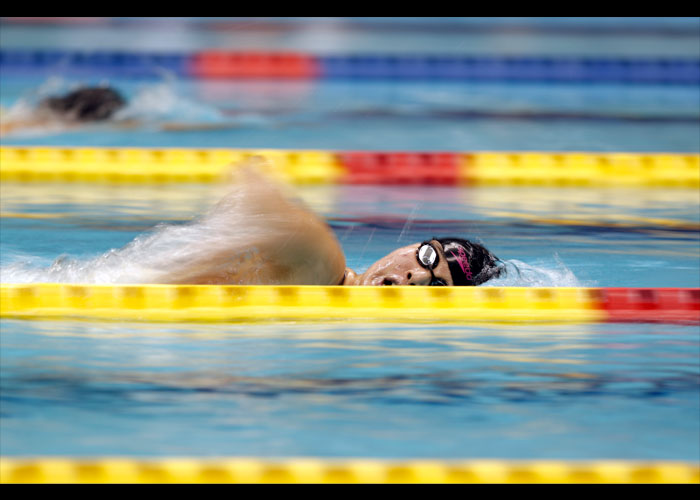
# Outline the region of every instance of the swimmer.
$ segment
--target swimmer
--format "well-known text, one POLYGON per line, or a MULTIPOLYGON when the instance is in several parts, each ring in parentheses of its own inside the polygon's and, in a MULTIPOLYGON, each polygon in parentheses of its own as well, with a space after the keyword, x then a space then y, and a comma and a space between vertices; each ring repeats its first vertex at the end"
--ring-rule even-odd
POLYGON ((230 171, 234 181, 224 187, 226 194, 207 212, 184 224, 160 224, 151 231, 137 237, 125 246, 87 260, 59 257, 46 269, 27 269, 22 262, 0 269, 0 279, 7 282, 40 282, 126 284, 264 285, 425 286, 477 286, 502 274, 505 265, 482 245, 460 238, 433 238, 394 250, 360 274, 348 268, 342 248, 331 227, 320 217, 287 191, 285 186, 273 182, 263 175, 269 165, 262 157, 254 157, 230 171))
POLYGON ((206 284, 395 286, 399 285, 448 286, 477 286, 500 274, 502 268, 499 259, 481 245, 461 238, 434 238, 397 249, 375 263, 361 274, 347 268, 342 248, 329 225, 300 202, 285 194, 283 188, 272 183, 258 173, 255 162, 265 162, 261 159, 254 159, 238 172, 239 180, 228 195, 203 217, 183 226, 166 226, 144 240, 139 240, 132 250, 137 250, 141 279, 151 283, 206 284))
MULTIPOLYGON (((117 112, 126 107, 127 101, 118 91, 108 86, 96 86, 92 87, 82 87, 60 96, 53 96, 42 99, 33 110, 21 109, 13 113, 13 110, 6 111, 0 117, 0 136, 26 130, 68 130, 83 127, 92 124, 108 123, 118 128, 134 128, 142 125, 138 120, 130 119, 115 119, 117 112)), ((230 128, 235 125, 223 123, 200 124, 164 123, 159 125, 161 129, 169 131, 188 130, 204 130, 230 128)))
POLYGON ((344 277, 340 284, 346 285, 396 286, 401 285, 446 286, 477 286, 500 275, 502 269, 499 259, 481 245, 462 238, 434 238, 421 243, 417 243, 397 249, 370 266, 361 276, 346 268, 344 277))
POLYGON ((85 87, 73 91, 61 96, 53 96, 42 99, 35 108, 27 112, 23 110, 18 116, 12 116, 12 113, 5 113, 0 122, 0 133, 5 134, 28 128, 53 128, 60 126, 64 128, 73 128, 90 123, 103 122, 112 118, 115 113, 126 105, 125 99, 115 90, 109 87, 85 87))

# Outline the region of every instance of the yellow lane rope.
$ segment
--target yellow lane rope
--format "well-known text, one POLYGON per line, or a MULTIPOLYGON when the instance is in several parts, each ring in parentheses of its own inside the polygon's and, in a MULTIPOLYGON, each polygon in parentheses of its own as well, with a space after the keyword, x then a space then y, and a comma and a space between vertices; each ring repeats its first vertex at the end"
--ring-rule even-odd
POLYGON ((596 289, 576 288, 416 287, 274 286, 149 285, 1 284, 0 289, 0 317, 45 319, 68 318, 150 321, 223 321, 232 322, 342 320, 457 322, 501 321, 506 322, 540 321, 553 322, 599 322, 605 320, 605 313, 598 308, 598 293, 596 289))
POLYGON ((695 187, 700 186, 700 155, 695 154, 645 153, 596 153, 578 152, 566 153, 544 152, 511 153, 495 152, 473 153, 472 160, 464 169, 464 176, 479 185, 504 185, 589 186, 593 187, 618 186, 695 187))
MULTIPOLYGON (((317 150, 271 150, 106 148, 13 147, 0 147, 0 179, 29 182, 43 181, 129 183, 215 182, 228 172, 229 166, 256 155, 265 156, 272 166, 268 173, 294 183, 313 183, 330 184, 342 182, 349 171, 341 152, 317 150)), ((452 154, 457 165, 456 182, 462 184, 491 185, 588 186, 635 186, 700 187, 700 154, 650 153, 534 152, 466 152, 452 154)), ((399 163, 390 167, 395 171, 405 168, 399 163)), ((432 167, 428 164, 423 171, 429 173, 432 167)), ((375 182, 382 183, 381 176, 375 182)))
POLYGON ((551 461, 545 460, 523 461, 482 460, 421 460, 391 461, 367 459, 278 459, 235 458, 215 459, 177 458, 155 459, 108 458, 100 459, 48 458, 14 458, 2 457, 0 461, 0 482, 7 483, 305 483, 569 483, 700 483, 700 465, 688 462, 652 461, 551 461))
POLYGON ((271 166, 268 174, 293 183, 335 183, 343 172, 336 154, 322 151, 259 150, 195 149, 99 148, 10 147, 1 147, 0 152, 0 180, 7 180, 31 182, 42 181, 123 183, 145 183, 150 184, 183 182, 206 183, 221 181, 230 171, 230 166, 255 156, 263 156, 269 160, 271 166))

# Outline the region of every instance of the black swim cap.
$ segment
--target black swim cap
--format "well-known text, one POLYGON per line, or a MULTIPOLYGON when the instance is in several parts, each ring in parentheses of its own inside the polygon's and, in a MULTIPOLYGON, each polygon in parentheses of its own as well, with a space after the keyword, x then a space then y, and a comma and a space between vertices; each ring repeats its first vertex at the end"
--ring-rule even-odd
POLYGON ((500 274, 502 268, 497 264, 501 261, 482 245, 460 238, 433 238, 441 243, 455 286, 477 286, 500 274))
POLYGON ((116 91, 109 87, 85 87, 71 92, 61 97, 49 97, 42 101, 41 105, 67 118, 80 121, 100 121, 108 119, 118 110, 126 105, 125 99, 116 91))

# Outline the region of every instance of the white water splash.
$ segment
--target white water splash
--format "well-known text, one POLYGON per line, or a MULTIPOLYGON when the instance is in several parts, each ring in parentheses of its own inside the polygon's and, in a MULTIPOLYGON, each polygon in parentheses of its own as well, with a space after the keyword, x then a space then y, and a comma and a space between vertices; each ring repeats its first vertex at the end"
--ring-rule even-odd
POLYGON ((157 122, 204 123, 217 123, 225 121, 225 118, 217 108, 188 98, 177 91, 175 85, 169 82, 147 85, 140 89, 130 98, 127 106, 115 113, 114 120, 137 120, 143 122, 157 122))
POLYGON ((185 224, 160 224, 151 231, 139 236, 122 248, 110 250, 94 258, 82 259, 60 256, 47 266, 47 261, 15 252, 11 257, 11 263, 0 267, 0 281, 4 283, 80 283, 103 284, 126 283, 187 283, 201 275, 221 273, 231 273, 247 284, 255 284, 267 278, 261 277, 266 268, 263 258, 258 252, 272 237, 282 242, 294 230, 285 211, 277 210, 284 199, 262 178, 249 173, 250 178, 240 182, 217 204, 204 215, 185 224))
POLYGON ((567 266, 555 254, 554 259, 554 267, 549 263, 537 263, 536 265, 530 264, 514 259, 504 261, 504 272, 498 277, 490 280, 480 286, 503 287, 571 287, 594 286, 594 283, 582 283, 567 266))

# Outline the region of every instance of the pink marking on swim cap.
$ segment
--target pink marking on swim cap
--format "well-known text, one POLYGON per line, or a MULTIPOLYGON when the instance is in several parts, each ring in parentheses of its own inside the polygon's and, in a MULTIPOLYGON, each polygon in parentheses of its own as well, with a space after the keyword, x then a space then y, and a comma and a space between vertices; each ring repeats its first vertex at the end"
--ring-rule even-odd
POLYGON ((457 254, 454 253, 454 251, 450 250, 451 255, 454 257, 468 280, 473 280, 473 277, 468 259, 465 250, 460 246, 457 250, 457 254))

